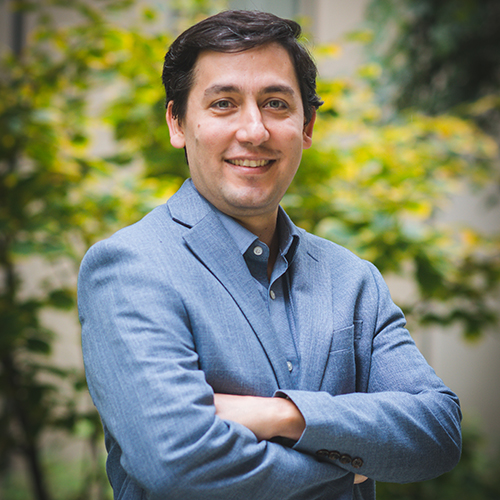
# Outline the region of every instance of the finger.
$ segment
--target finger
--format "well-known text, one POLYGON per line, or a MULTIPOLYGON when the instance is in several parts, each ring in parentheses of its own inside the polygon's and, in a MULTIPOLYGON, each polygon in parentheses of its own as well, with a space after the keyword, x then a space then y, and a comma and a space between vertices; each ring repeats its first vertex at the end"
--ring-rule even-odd
POLYGON ((354 483, 354 484, 358 484, 362 483, 368 479, 367 477, 359 474, 355 474, 354 483))

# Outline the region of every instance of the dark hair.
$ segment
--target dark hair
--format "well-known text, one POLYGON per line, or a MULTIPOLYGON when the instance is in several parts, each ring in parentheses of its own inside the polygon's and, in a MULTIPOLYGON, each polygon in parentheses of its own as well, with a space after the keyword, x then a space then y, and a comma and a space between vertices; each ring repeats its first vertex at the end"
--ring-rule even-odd
POLYGON ((306 123, 310 121, 313 115, 313 110, 318 108, 323 103, 316 93, 316 84, 317 68, 308 51, 298 40, 301 34, 301 26, 293 20, 282 19, 270 13, 254 11, 224 11, 199 22, 182 33, 172 44, 165 57, 162 76, 162 80, 166 93, 166 105, 173 101, 172 115, 181 120, 185 117, 188 96, 193 82, 193 69, 200 52, 206 50, 221 52, 240 52, 272 42, 278 43, 286 49, 290 56, 294 66, 301 93, 306 123))

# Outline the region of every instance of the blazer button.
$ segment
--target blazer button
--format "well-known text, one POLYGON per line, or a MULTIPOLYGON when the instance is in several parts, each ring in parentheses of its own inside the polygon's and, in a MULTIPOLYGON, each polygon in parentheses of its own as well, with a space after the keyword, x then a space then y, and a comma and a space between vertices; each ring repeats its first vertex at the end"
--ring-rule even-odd
POLYGON ((358 469, 362 467, 364 463, 363 461, 360 457, 356 457, 352 460, 351 464, 353 468, 358 469))
POLYGON ((338 460, 341 456, 340 452, 336 451, 331 451, 328 453, 328 457, 332 460, 338 460))
POLYGON ((329 454, 328 450, 324 449, 323 449, 316 451, 316 455, 321 458, 328 458, 329 454))
POLYGON ((339 458, 341 464, 346 465, 350 464, 352 460, 350 456, 347 454, 343 454, 342 456, 341 454, 340 460, 339 458))

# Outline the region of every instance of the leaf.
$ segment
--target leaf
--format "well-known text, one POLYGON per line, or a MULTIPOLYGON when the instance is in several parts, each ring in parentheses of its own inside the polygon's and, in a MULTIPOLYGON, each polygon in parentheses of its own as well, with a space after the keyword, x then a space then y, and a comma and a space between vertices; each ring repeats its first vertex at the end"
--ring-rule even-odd
POLYGON ((58 289, 60 290, 55 290, 50 293, 47 301, 48 305, 60 309, 69 310, 73 308, 75 304, 74 295, 74 291, 67 289, 58 289))
POLYGON ((26 339, 26 347, 28 351, 32 353, 45 354, 45 355, 50 354, 51 350, 50 344, 46 341, 39 338, 34 337, 26 339))

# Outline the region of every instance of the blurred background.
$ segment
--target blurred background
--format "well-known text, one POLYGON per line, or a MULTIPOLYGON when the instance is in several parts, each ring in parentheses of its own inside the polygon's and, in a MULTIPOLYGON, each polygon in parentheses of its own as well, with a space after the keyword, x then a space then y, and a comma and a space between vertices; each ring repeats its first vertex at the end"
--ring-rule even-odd
POLYGON ((433 481, 407 485, 378 484, 378 499, 500 499, 500 286, 500 29, 500 3, 495 0, 229 0, 0 0, 0 500, 111 500, 104 469, 105 455, 99 418, 87 394, 82 367, 75 287, 79 263, 90 244, 137 220, 174 193, 188 174, 182 153, 170 146, 164 115, 164 97, 160 79, 163 56, 176 35, 192 23, 225 8, 261 9, 301 21, 304 40, 320 66, 319 93, 325 101, 318 116, 313 148, 305 152, 301 168, 282 203, 298 226, 337 242, 375 263, 386 278, 395 302, 403 308, 418 346, 441 378, 460 396, 464 413, 464 450, 457 469, 433 481))

